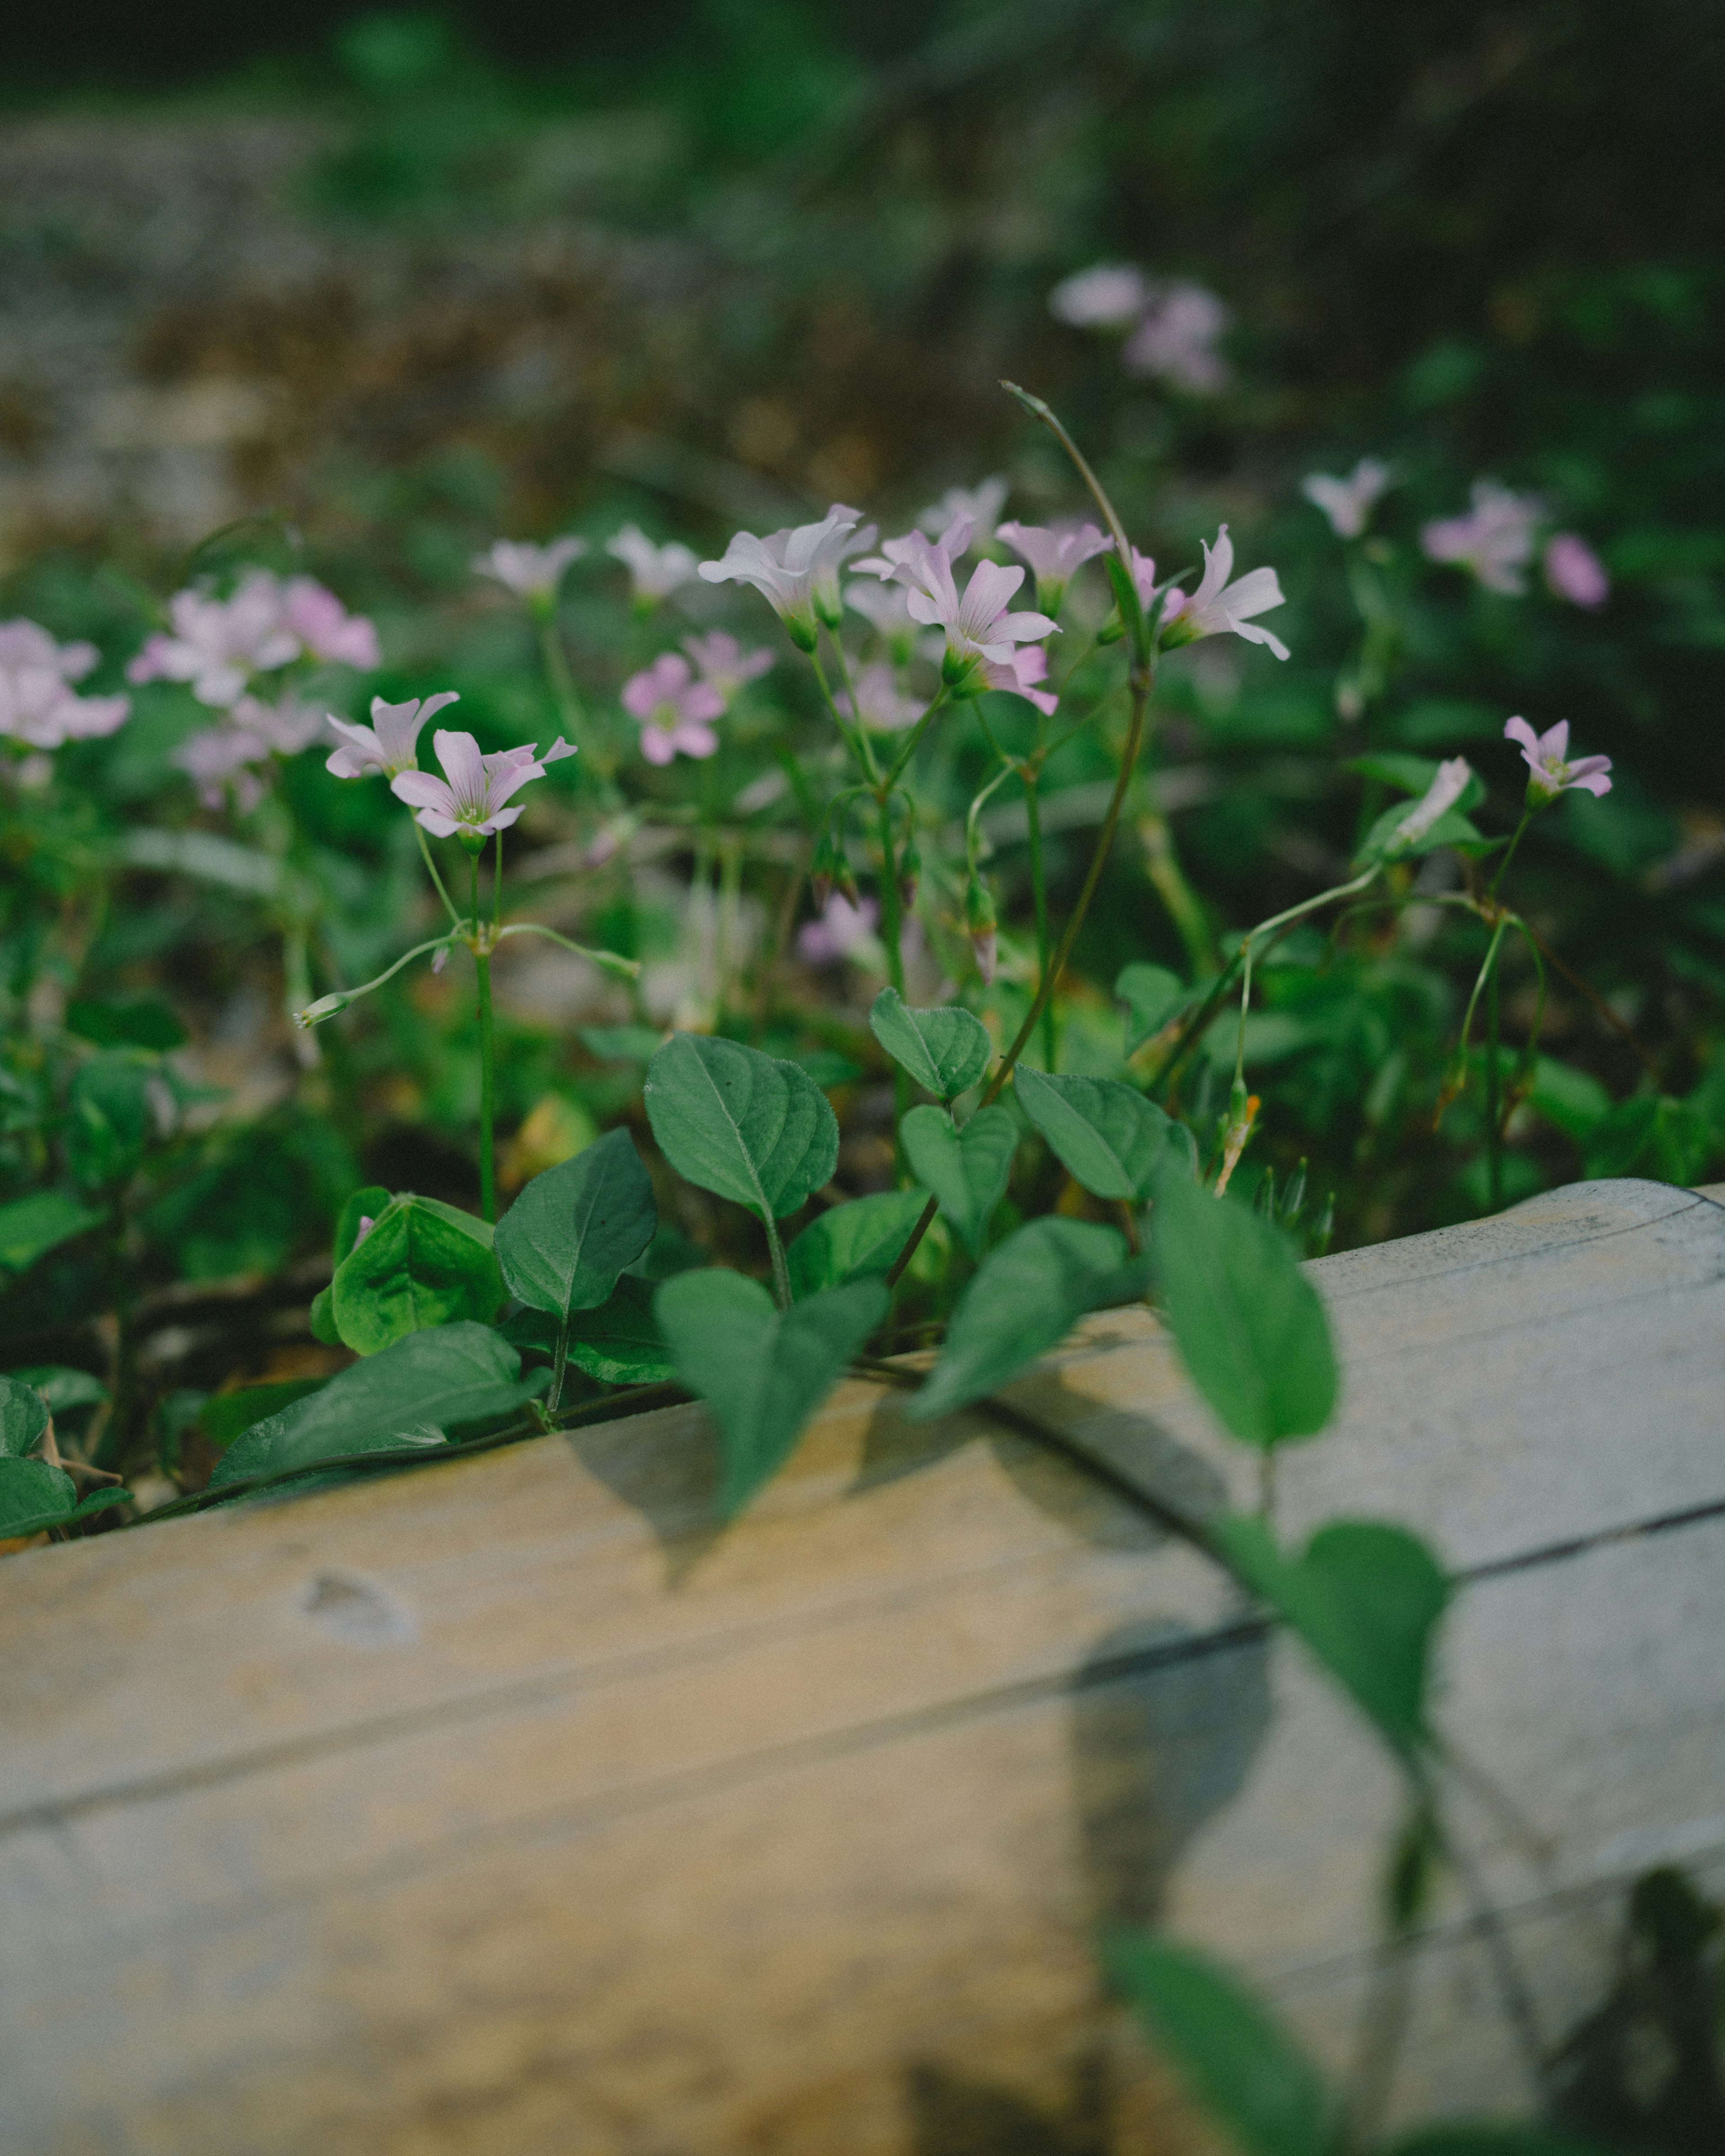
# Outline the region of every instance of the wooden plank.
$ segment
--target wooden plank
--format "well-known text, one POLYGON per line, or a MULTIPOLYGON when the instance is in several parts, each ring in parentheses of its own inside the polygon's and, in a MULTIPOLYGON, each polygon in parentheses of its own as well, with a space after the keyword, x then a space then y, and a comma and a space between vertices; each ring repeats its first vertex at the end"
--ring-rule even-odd
MULTIPOLYGON (((711 1455, 694 1409, 375 1485, 13 1559, 0 1568, 0 1612, 12 1649, 0 1680, 0 2002, 11 2128, 24 2151, 520 2150, 919 2152, 996 2115, 1067 2147, 1085 2107, 1178 2145, 1166 2088, 1097 1999, 1089 1937, 1097 1914, 1157 1916, 1253 1968, 1332 2058, 1345 2052, 1363 1979, 1375 1866, 1394 1794, 1377 1755, 1294 1650, 1253 1631, 1209 1568, 1025 1441, 975 1418, 918 1433, 871 1387, 846 1387, 756 1513, 721 1537, 706 1524, 711 1455)), ((1538 1877, 1484 1832, 1481 1857, 1522 1933, 1555 2022, 1604 1969, 1601 1928, 1552 1897, 1602 1893, 1656 1854, 1724 1851, 1725 1679, 1719 1661, 1725 1209, 1657 1185, 1583 1185, 1483 1224, 1315 1267, 1348 1349, 1349 1398, 1339 1434, 1290 1458, 1281 1503, 1293 1524, 1345 1509, 1433 1517, 1453 1558, 1501 1567, 1461 1607, 1449 1722, 1560 1842, 1555 1875, 1538 1877), (1686 1526, 1623 1537, 1635 1522, 1712 1509, 1686 1526)), ((1247 1464, 1212 1430, 1147 1316, 1108 1312, 1023 1396, 1147 1482, 1199 1508, 1248 1493, 1247 1464)), ((1439 1926, 1419 2007, 1420 2072, 1480 2056, 1497 2026, 1460 1912, 1439 1926)), ((1476 2089, 1514 2096, 1517 2065, 1501 2051, 1476 2089)))

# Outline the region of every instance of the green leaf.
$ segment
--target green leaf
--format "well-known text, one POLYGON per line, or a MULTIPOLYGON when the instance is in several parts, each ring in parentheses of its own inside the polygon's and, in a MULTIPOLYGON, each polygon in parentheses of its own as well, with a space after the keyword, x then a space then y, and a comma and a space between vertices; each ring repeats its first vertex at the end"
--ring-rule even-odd
POLYGON ((651 1242, 659 1221, 652 1184, 626 1130, 609 1132, 569 1159, 536 1175, 523 1188, 497 1227, 494 1248, 507 1288, 521 1302, 560 1317, 604 1304, 624 1267, 638 1260, 651 1242))
POLYGON ((198 1430, 212 1446, 223 1450, 248 1430, 298 1400, 323 1389, 331 1380, 316 1378, 247 1386, 213 1395, 203 1404, 196 1417, 198 1430))
POLYGON ((1115 982, 1114 998, 1127 1005, 1125 1051, 1128 1056, 1163 1028, 1190 993, 1177 975, 1163 967, 1136 962, 1123 968, 1115 982))
POLYGON ((1588 1134, 1584 1150, 1584 1169, 1589 1178, 1637 1174, 1686 1187, 1701 1179, 1717 1147, 1706 1117, 1686 1101, 1643 1093, 1615 1105, 1588 1134))
POLYGON ((1158 1177, 1152 1218, 1151 1250, 1163 1306, 1187 1368, 1219 1419, 1236 1438, 1262 1445, 1317 1434, 1330 1419, 1338 1391, 1336 1361, 1324 1307, 1281 1232, 1235 1199, 1218 1199, 1182 1171, 1158 1177))
POLYGON ((43 1191, 0 1207, 0 1268, 22 1273, 49 1251, 100 1223, 105 1215, 57 1191, 43 1191))
POLYGON ((657 1050, 649 1066, 643 1091, 655 1137, 669 1163, 689 1181, 748 1208, 763 1219, 785 1218, 831 1179, 837 1163, 839 1128, 832 1109, 817 1085, 796 1065, 720 1038, 679 1032, 657 1050))
POLYGON ((253 1425, 231 1444, 210 1478, 213 1488, 352 1453, 437 1445, 457 1426, 495 1421, 543 1389, 544 1373, 521 1380, 519 1354, 488 1327, 472 1322, 458 1322, 414 1332, 339 1373, 321 1389, 253 1425))
POLYGON ((485 1224, 435 1200, 405 1194, 395 1199, 339 1267, 331 1283, 331 1313, 342 1342, 362 1355, 373 1355, 413 1332, 462 1320, 490 1321, 504 1299, 503 1283, 485 1224))
POLYGON ((870 1010, 869 1026, 881 1046, 924 1090, 948 1102, 978 1081, 986 1070, 993 1050, 986 1029, 971 1013, 956 1005, 928 1009, 910 1009, 895 988, 883 988, 870 1010))
POLYGON ((886 1312, 889 1295, 882 1281, 870 1278, 817 1294, 781 1313, 761 1284, 732 1270, 711 1269, 680 1274, 659 1286, 654 1308, 681 1381, 706 1402, 721 1431, 724 1462, 719 1505, 727 1518, 739 1512, 788 1456, 801 1430, 886 1312))
POLYGON ((580 1029, 578 1038, 596 1058, 609 1062, 648 1061, 665 1040, 663 1031, 643 1025, 588 1026, 580 1029))
POLYGON ((939 1200, 941 1210, 974 1257, 981 1253, 992 1216, 1005 1191, 1018 1140, 1018 1128, 1009 1111, 995 1104, 978 1109, 961 1128, 956 1128, 947 1112, 927 1105, 912 1109, 900 1125, 900 1134, 906 1158, 919 1183, 939 1200))
POLYGON ((326 1286, 314 1297, 308 1312, 308 1327, 314 1339, 325 1346, 341 1347, 343 1343, 334 1319, 332 1287, 326 1286))
POLYGON ((1329 2097, 1322 2075, 1285 2030, 1236 1979, 1204 1957, 1157 1938, 1119 1930, 1104 1945, 1104 1961, 1114 1989, 1131 2004, 1151 2037, 1248 2156, 1330 2156, 1335 2145, 1329 2097))
POLYGON ((1497 842, 1488 841, 1466 814, 1453 808, 1445 813, 1416 839, 1397 839, 1397 828, 1411 812, 1406 802, 1399 802, 1384 811, 1374 822, 1356 855, 1357 865, 1421 856, 1444 846, 1490 849, 1497 842))
POLYGON ((172 1008, 160 998, 146 997, 123 1002, 74 998, 66 1008, 66 1029, 80 1038, 102 1047, 131 1046, 160 1053, 184 1045, 189 1036, 172 1008))
POLYGON ((1585 1140, 1611 1111, 1611 1097, 1601 1082, 1589 1073, 1543 1055, 1536 1059, 1528 1104, 1566 1137, 1577 1142, 1585 1140))
POLYGON ((913 1419, 928 1419, 957 1409, 1005 1383, 1061 1340, 1079 1317, 1106 1303, 1129 1299, 1143 1290, 1146 1268, 1127 1261, 1125 1239, 1112 1228, 1055 1216, 1038 1219, 1019 1229, 988 1255, 957 1303, 941 1362, 905 1410, 913 1419))
POLYGON ((1074 1178, 1086 1189, 1101 1198, 1141 1201, 1148 1196, 1175 1127, 1165 1112, 1131 1086, 1113 1080, 1074 1076, 1048 1076, 1019 1065, 1014 1073, 1014 1090, 1024 1111, 1074 1178))
POLYGON ((798 1300, 858 1278, 885 1274, 894 1262, 925 1208, 927 1196, 921 1189, 880 1193, 834 1207, 816 1219, 788 1245, 787 1259, 793 1295, 798 1300))
POLYGON ((393 1194, 382 1186, 368 1186, 351 1194, 341 1208, 332 1243, 331 1267, 338 1268, 356 1246, 360 1236, 362 1222, 368 1220, 374 1225, 392 1202, 393 1194))
MULTIPOLYGON (((1404 794, 1415 798, 1423 797, 1439 773, 1439 760, 1410 753, 1386 751, 1346 760, 1342 767, 1353 774, 1375 779, 1404 794)), ((1483 798, 1483 786, 1472 794, 1475 801, 1483 798)))
POLYGON ((131 1177, 141 1160, 150 1133, 149 1072, 123 1051, 110 1051, 94 1055, 78 1068, 69 1090, 66 1142, 69 1163, 77 1180, 87 1187, 112 1186, 131 1177))
POLYGON ((567 1353, 569 1361, 591 1376, 612 1385, 626 1385, 665 1382, 675 1374, 673 1363, 653 1312, 654 1284, 627 1275, 619 1280, 610 1299, 600 1309, 577 1311, 571 1320, 567 1353))
POLYGON ((8 1454, 0 1457, 0 1539, 32 1535, 69 1518, 76 1508, 76 1494, 71 1478, 62 1471, 42 1460, 15 1457, 8 1454))
MULTIPOLYGON (((110 1398, 107 1388, 87 1371, 68 1366, 38 1366, 13 1370, 12 1378, 40 1394, 50 1413, 56 1415, 103 1404, 110 1398)), ((0 1442, 0 1452, 9 1449, 0 1442)))
POLYGON ((1278 1548, 1266 1524, 1255 1516, 1229 1515, 1213 1522, 1210 1531, 1217 1546, 1240 1577, 1284 1618, 1399 1751, 1409 1756, 1429 1740, 1425 1707, 1434 1630, 1449 1599, 1449 1583, 1432 1553, 1419 1539, 1398 1527, 1371 1522, 1335 1522, 1314 1534, 1303 1556, 1291 1559, 1278 1548))
POLYGON ((22 1458, 33 1450, 49 1426, 49 1409, 41 1394, 31 1384, 14 1377, 0 1378, 0 1457, 22 1458))

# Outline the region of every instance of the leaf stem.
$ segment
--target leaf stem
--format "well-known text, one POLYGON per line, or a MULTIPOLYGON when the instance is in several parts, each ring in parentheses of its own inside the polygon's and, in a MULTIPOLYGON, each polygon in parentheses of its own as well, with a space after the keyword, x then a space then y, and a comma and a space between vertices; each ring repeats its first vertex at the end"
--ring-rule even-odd
POLYGON ((786 1257, 776 1222, 769 1209, 763 1210, 762 1217, 768 1239, 773 1272, 773 1294, 781 1311, 788 1310, 792 1299, 786 1257))

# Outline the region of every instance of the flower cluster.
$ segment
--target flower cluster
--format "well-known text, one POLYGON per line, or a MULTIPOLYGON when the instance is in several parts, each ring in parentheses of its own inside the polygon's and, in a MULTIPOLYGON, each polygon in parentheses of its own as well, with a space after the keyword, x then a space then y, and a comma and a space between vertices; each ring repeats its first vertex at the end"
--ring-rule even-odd
POLYGON ((624 682, 619 701, 640 727, 639 747, 645 760, 656 766, 668 766, 680 752, 696 760, 711 757, 720 745, 712 723, 723 716, 747 684, 757 678, 774 664, 773 654, 762 648, 745 653, 738 640, 723 631, 684 639, 682 653, 665 653, 624 682))
POLYGON ((193 779, 203 807, 218 810, 228 793, 243 814, 254 810, 267 789, 267 770, 273 757, 293 755, 309 747, 325 733, 326 715, 321 707, 286 694, 271 702, 247 693, 236 701, 222 725, 198 731, 177 747, 171 760, 193 779))
POLYGON ((83 680, 98 664, 96 647, 85 641, 59 644, 49 632, 30 620, 20 619, 0 625, 0 734, 27 753, 16 769, 27 783, 45 780, 49 772, 46 757, 69 741, 111 735, 127 718, 131 701, 126 696, 80 696, 73 685, 83 680))
POLYGON ((128 678, 137 684, 162 679, 189 684, 197 700, 213 708, 232 709, 258 675, 275 671, 303 656, 372 671, 381 663, 375 629, 370 620, 348 613, 334 594, 308 576, 282 579, 268 570, 249 571, 226 600, 197 588, 182 590, 169 601, 170 632, 153 634, 127 668, 128 678))
POLYGON ((1216 346, 1231 319, 1226 305, 1214 292, 1187 280, 1154 280, 1133 264, 1101 264, 1064 280, 1050 293, 1049 307, 1055 318, 1073 327, 1128 333, 1121 355, 1124 370, 1141 377, 1158 379, 1192 394, 1213 395, 1227 388, 1232 373, 1216 346))

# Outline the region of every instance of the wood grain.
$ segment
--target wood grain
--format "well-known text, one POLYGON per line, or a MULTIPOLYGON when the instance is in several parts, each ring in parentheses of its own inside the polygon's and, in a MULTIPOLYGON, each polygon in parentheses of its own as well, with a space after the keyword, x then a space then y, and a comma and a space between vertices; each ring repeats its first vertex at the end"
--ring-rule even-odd
MULTIPOLYGON (((722 1535, 711 1524, 712 1447, 701 1411, 685 1409, 390 1480, 16 1557, 0 1565, 0 2017, 8 2150, 109 2156, 616 2151, 622 2156, 919 2156, 1199 2149, 1205 2135, 1098 1992, 1091 1943, 1099 1920, 1158 1920, 1250 1969, 1332 2065, 1347 2061, 1367 1984, 1378 1868, 1398 1795, 1373 1747, 1292 1644, 1269 1635, 1194 1552, 985 1412, 916 1430, 880 1388, 846 1384, 755 1510, 722 1535)), ((1604 1984, 1622 1881, 1661 1856, 1725 1863, 1725 1207, 1661 1185, 1575 1185, 1489 1221, 1315 1265, 1343 1347, 1347 1397, 1333 1434, 1286 1457, 1278 1512, 1291 1533, 1339 1513, 1406 1518, 1469 1574, 1445 1660, 1446 1722, 1553 1841, 1552 1862, 1534 1866, 1477 1807, 1461 1810, 1553 2039, 1604 1984)), ((1183 1512, 1253 1500, 1255 1463, 1218 1434, 1147 1312, 1103 1313, 1012 1398, 1183 1512)), ((1399 2110, 1516 2104, 1527 2087, 1465 1907, 1448 1904, 1425 1941, 1399 2110)))

